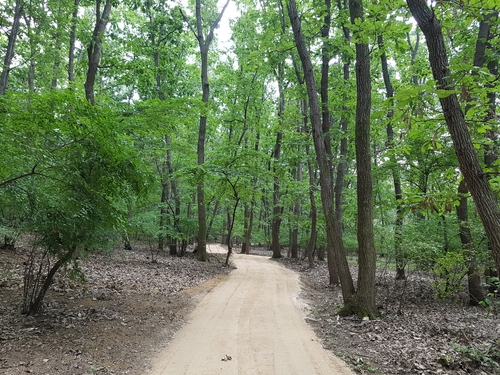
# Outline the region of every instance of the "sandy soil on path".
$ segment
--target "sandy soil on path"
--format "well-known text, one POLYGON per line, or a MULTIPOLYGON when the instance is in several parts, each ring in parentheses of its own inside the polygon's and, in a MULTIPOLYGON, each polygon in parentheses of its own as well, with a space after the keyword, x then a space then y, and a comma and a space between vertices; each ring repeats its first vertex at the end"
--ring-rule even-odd
POLYGON ((237 267, 228 278, 203 297, 196 309, 192 313, 187 324, 178 332, 170 344, 154 363, 149 375, 210 375, 215 374, 246 375, 312 375, 317 374, 340 375, 353 374, 345 364, 322 347, 314 333, 304 321, 304 315, 300 308, 298 297, 300 290, 298 275, 265 257, 248 255, 233 255, 232 261, 237 267))

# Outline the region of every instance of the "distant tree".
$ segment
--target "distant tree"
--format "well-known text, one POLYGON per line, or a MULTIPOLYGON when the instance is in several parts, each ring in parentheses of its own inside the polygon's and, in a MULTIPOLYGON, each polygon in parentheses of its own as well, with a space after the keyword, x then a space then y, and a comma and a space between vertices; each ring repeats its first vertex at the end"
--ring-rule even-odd
POLYGON ((204 30, 204 23, 202 13, 201 0, 196 0, 196 9, 195 13, 196 21, 196 27, 193 27, 186 15, 182 13, 185 20, 188 24, 197 40, 199 45, 201 61, 202 100, 205 105, 201 112, 199 123, 198 143, 197 148, 199 170, 198 171, 197 201, 198 207, 198 235, 197 258, 202 261, 207 261, 206 244, 207 224, 206 220, 205 193, 204 174, 202 170, 205 162, 205 141, 207 126, 207 114, 210 95, 210 89, 208 77, 208 54, 210 46, 214 36, 214 31, 218 26, 228 5, 230 0, 227 0, 222 9, 210 25, 206 36, 204 30))
POLYGON ((8 42, 6 50, 3 61, 2 71, 0 77, 0 95, 5 95, 7 88, 9 76, 10 72, 12 68, 11 66, 15 53, 16 42, 18 37, 19 32, 21 23, 21 19, 24 11, 24 0, 16 0, 14 9, 13 14, 13 18, 12 25, 10 31, 8 35, 8 42))
POLYGON ((107 24, 108 24, 111 12, 111 0, 106 0, 101 14, 101 0, 96 0, 95 11, 96 18, 94 30, 92 36, 92 38, 87 47, 88 65, 85 84, 84 83, 86 99, 90 101, 92 105, 95 105, 95 94, 94 90, 95 82, 101 56, 103 37, 107 24))
POLYGON ((426 38, 429 54, 430 63, 437 88, 441 93, 439 98, 448 128, 465 182, 474 200, 486 234, 497 269, 500 269, 500 230, 500 208, 488 180, 488 174, 484 172, 481 166, 468 129, 466 121, 453 85, 450 81, 450 72, 446 47, 443 36, 441 24, 434 11, 422 0, 407 0, 408 7, 426 38))

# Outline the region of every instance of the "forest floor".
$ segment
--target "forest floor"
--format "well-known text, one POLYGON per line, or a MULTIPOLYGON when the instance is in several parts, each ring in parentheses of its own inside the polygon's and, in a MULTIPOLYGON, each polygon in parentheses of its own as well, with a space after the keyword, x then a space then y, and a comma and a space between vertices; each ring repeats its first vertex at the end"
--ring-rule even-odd
MULTIPOLYGON (((154 360, 165 348, 177 330, 186 323, 187 317, 201 299, 230 274, 231 267, 223 267, 224 255, 212 254, 209 262, 198 262, 189 251, 183 258, 160 255, 153 264, 149 246, 136 244, 133 251, 118 251, 113 254, 94 254, 80 264, 87 281, 83 284, 59 276, 46 297, 43 312, 34 317, 19 314, 22 301, 24 264, 29 249, 0 250, 0 373, 5 375, 32 374, 76 374, 147 374, 154 360)), ((302 283, 301 299, 307 301, 307 321, 316 332, 324 347, 331 350, 358 373, 379 375, 386 374, 500 374, 500 318, 498 311, 468 306, 458 297, 453 301, 436 299, 430 285, 432 280, 420 273, 409 273, 407 282, 395 282, 390 272, 381 270, 377 277, 377 301, 381 314, 381 319, 367 321, 352 317, 338 318, 335 313, 341 301, 339 289, 327 286, 327 271, 325 262, 318 262, 313 270, 309 270, 305 262, 283 258, 277 262, 298 272, 302 283)), ((269 257, 271 253, 263 250, 251 251, 269 257)))

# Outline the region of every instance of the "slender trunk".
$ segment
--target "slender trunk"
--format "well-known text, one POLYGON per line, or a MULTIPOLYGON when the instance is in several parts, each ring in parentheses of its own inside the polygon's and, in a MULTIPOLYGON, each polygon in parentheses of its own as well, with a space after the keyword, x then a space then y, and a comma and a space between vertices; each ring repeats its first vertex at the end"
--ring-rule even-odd
POLYGON ((86 99, 89 100, 92 105, 95 105, 95 96, 94 89, 102 48, 102 37, 105 31, 111 12, 111 0, 106 0, 102 14, 100 11, 101 0, 96 0, 96 22, 91 42, 87 48, 88 60, 88 67, 86 79, 84 86, 85 90, 86 99))
MULTIPOLYGON (((326 11, 323 24, 321 30, 321 35, 323 40, 322 51, 321 82, 320 86, 321 106, 321 118, 323 135, 329 166, 333 173, 332 158, 333 158, 331 145, 330 134, 331 122, 329 108, 329 73, 330 53, 328 45, 329 32, 331 24, 331 0, 325 0, 326 11)), ((341 228, 338 221, 333 228, 340 231, 335 237, 337 242, 332 242, 333 237, 327 237, 327 257, 329 273, 329 285, 339 285, 339 273, 337 269, 338 260, 336 254, 342 251, 343 245, 341 228)), ((331 184, 333 185, 333 174, 331 184)))
MULTIPOLYGON (((203 21, 201 11, 201 0, 196 0, 196 30, 193 30, 198 41, 201 59, 201 73, 202 95, 202 101, 204 105, 199 121, 199 128, 197 150, 198 159, 197 162, 201 169, 205 162, 205 141, 207 126, 207 118, 206 113, 208 110, 208 106, 210 94, 210 90, 208 76, 208 54, 210 45, 213 39, 215 29, 217 28, 230 0, 227 0, 217 18, 212 24, 206 39, 203 33, 203 21)), ((206 242, 207 230, 205 200, 205 188, 204 175, 201 173, 197 187, 198 225, 198 236, 197 257, 199 261, 207 261, 206 242)), ((180 10, 182 15, 187 22, 188 18, 180 10)))
POLYGON ((245 203, 244 208, 243 232, 245 235, 244 240, 242 241, 240 254, 246 254, 248 253, 247 246, 247 242, 246 238, 247 238, 249 224, 250 218, 251 213, 250 210, 251 209, 248 203, 245 203))
POLYGON ((410 10, 426 38, 430 63, 437 88, 441 90, 449 90, 450 95, 439 98, 443 112, 465 182, 473 198, 485 231, 496 267, 500 269, 500 221, 500 208, 488 180, 488 175, 482 169, 467 126, 457 95, 452 92, 453 88, 449 81, 450 73, 447 53, 440 22, 424 0, 406 0, 410 10))
MULTIPOLYGON (((348 141, 347 137, 348 123, 347 115, 343 114, 340 123, 341 132, 344 136, 340 139, 340 153, 336 168, 336 173, 334 186, 335 218, 335 226, 337 242, 329 247, 337 247, 333 254, 335 256, 345 257, 345 250, 343 242, 343 192, 345 172, 347 167, 347 159, 348 141)), ((343 66, 343 79, 346 84, 349 84, 350 74, 350 58, 343 56, 344 63, 343 66)), ((330 285, 338 285, 340 280, 334 268, 330 265, 330 285)), ((345 41, 346 44, 350 43, 351 38, 349 28, 343 24, 342 28, 345 41)), ((340 12, 348 8, 348 1, 337 0, 337 6, 340 12)), ((328 108, 328 96, 323 94, 322 95, 323 108, 328 108)), ((325 124, 327 118, 324 113, 323 118, 323 129, 330 129, 325 124)), ((350 110, 345 103, 342 107, 343 112, 346 113, 350 110)), ((332 159, 331 148, 327 143, 327 150, 330 150, 330 159, 332 159)), ((330 61, 323 58, 323 67, 330 61)), ((322 76, 328 73, 327 69, 323 68, 322 76)), ((347 96, 343 102, 348 102, 347 96)), ((325 81, 325 77, 321 80, 325 81)))
POLYGON ((170 185, 169 178, 167 173, 168 171, 167 167, 166 162, 162 162, 160 173, 161 175, 161 189, 160 212, 160 217, 159 228, 160 232, 158 238, 158 249, 162 251, 164 250, 168 222, 168 218, 167 216, 168 212, 167 208, 168 202, 170 198, 170 185))
POLYGON ((235 202, 234 204, 232 213, 228 212, 228 237, 227 241, 228 249, 225 265, 227 266, 229 263, 229 259, 232 253, 232 235, 237 208, 240 200, 236 194, 235 186, 233 185, 232 184, 233 190, 235 194, 235 202))
POLYGON ((394 246, 396 265, 396 280, 406 280, 405 269, 406 262, 404 258, 401 245, 402 245, 403 212, 401 203, 402 199, 401 177, 397 161, 393 151, 394 147, 394 131, 392 126, 392 122, 394 115, 392 100, 394 97, 394 92, 390 77, 384 43, 382 35, 378 35, 378 46, 382 52, 381 57, 381 61, 383 78, 386 90, 386 95, 389 100, 391 100, 391 106, 387 113, 387 120, 388 122, 386 127, 387 139, 387 146, 389 151, 396 204, 396 216, 394 230, 394 246))
MULTIPOLYGON (((317 88, 314 76, 314 71, 311 60, 305 41, 297 11, 295 0, 290 0, 288 4, 288 12, 293 30, 296 47, 302 62, 308 97, 310 110, 310 115, 314 145, 316 152, 316 157, 320 173, 321 198, 326 222, 326 229, 328 241, 333 244, 342 242, 342 238, 337 238, 341 231, 336 226, 334 202, 334 191, 332 181, 332 172, 324 140, 324 136, 322 126, 320 106, 317 93, 317 88)), ((340 253, 340 249, 335 248, 335 258, 340 279, 343 297, 345 302, 351 299, 354 293, 354 286, 345 254, 340 253)))
MULTIPOLYGON (((340 315, 355 314, 359 316, 376 317, 378 313, 375 301, 375 282, 376 260, 373 225, 373 207, 371 161, 370 150, 370 121, 371 99, 370 54, 369 47, 367 43, 357 42, 356 47, 356 80, 357 94, 355 140, 356 151, 358 222, 357 228, 358 252, 358 277, 357 290, 353 298, 347 302, 340 315)), ((349 6, 351 21, 354 25, 357 20, 363 20, 363 5, 361 0, 350 0, 349 6)))
POLYGON ((69 45, 68 68, 68 81, 70 85, 75 81, 74 65, 75 57, 76 32, 77 21, 78 17, 78 9, 80 0, 74 0, 74 6, 70 31, 69 45))
POLYGON ((52 48, 53 48, 55 52, 53 64, 52 69, 52 75, 53 73, 51 84, 51 89, 56 89, 58 85, 59 71, 61 63, 61 56, 62 56, 59 52, 61 45, 60 41, 61 35, 61 29, 65 28, 60 26, 59 20, 64 14, 64 10, 61 5, 57 10, 56 30, 53 36, 54 40, 54 44, 52 48))
POLYGON ((214 206, 213 211, 211 216, 207 230, 207 240, 212 230, 214 220, 219 210, 219 206, 220 204, 219 200, 216 200, 214 206))
POLYGON ((2 70, 0 77, 0 97, 6 94, 7 88, 9 75, 11 68, 11 64, 14 56, 16 43, 19 32, 21 18, 23 13, 23 0, 16 0, 13 18, 13 21, 10 33, 7 35, 8 39, 7 47, 4 58, 2 70))
POLYGON ((245 236, 245 253, 243 254, 250 254, 251 241, 251 237, 253 225, 254 212, 255 202, 256 201, 252 200, 250 208, 248 227, 245 236))
MULTIPOLYGON (((278 174, 279 170, 277 166, 281 153, 282 132, 278 130, 273 154, 273 172, 274 176, 273 191, 273 215, 271 225, 271 233, 272 239, 271 246, 273 253, 272 258, 281 258, 280 238, 280 229, 282 208, 280 204, 280 182, 278 174)), ((281 81, 283 75, 281 63, 278 68, 278 73, 275 75, 278 81, 279 99, 278 117, 281 124, 282 123, 284 114, 285 100, 283 88, 281 81)))
POLYGON ((37 314, 40 311, 44 297, 49 288, 53 281, 55 275, 59 269, 71 259, 76 251, 76 247, 74 247, 69 250, 67 254, 58 259, 56 263, 52 267, 48 273, 41 288, 40 289, 35 299, 29 306, 29 311, 25 312, 29 315, 37 314))
MULTIPOLYGON (((317 235, 316 231, 317 223, 317 210, 315 198, 316 180, 312 162, 309 158, 307 158, 308 162, 309 184, 309 196, 310 204, 311 228, 310 237, 306 248, 305 255, 308 260, 309 268, 314 268, 314 260, 313 256, 316 240, 317 235)), ((306 154, 309 155, 309 148, 310 147, 306 146, 306 154)))
POLYGON ((465 255, 464 258, 468 260, 468 279, 469 301, 469 305, 478 305, 480 301, 484 301, 485 297, 481 282, 476 258, 474 253, 472 236, 469 225, 468 216, 468 190, 463 180, 459 183, 458 192, 460 199, 460 203, 456 208, 456 212, 459 225, 459 232, 463 250, 465 255))

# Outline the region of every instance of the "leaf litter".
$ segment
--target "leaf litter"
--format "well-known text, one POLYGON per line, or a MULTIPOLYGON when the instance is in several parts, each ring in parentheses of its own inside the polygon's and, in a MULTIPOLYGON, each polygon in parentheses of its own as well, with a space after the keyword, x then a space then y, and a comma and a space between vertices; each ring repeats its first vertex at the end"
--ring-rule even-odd
MULTIPOLYGON (((379 269, 376 280, 377 288, 376 302, 380 312, 380 318, 375 320, 361 319, 357 317, 340 317, 335 313, 342 306, 342 297, 340 287, 328 286, 328 270, 326 262, 316 262, 314 270, 309 269, 307 261, 283 258, 278 261, 285 266, 299 272, 303 286, 302 297, 308 305, 306 321, 312 326, 325 348, 331 350, 342 359, 357 373, 378 375, 395 374, 430 374, 453 375, 472 374, 479 375, 500 374, 500 317, 498 311, 468 305, 468 301, 461 292, 452 300, 437 299, 432 288, 432 278, 421 272, 407 272, 407 281, 396 281, 394 273, 379 269)), ((357 280, 357 267, 351 267, 352 279, 357 280)))
MULTIPOLYGON (((151 262, 149 246, 135 244, 133 251, 118 251, 112 255, 94 254, 80 264, 87 280, 83 284, 70 281, 63 274, 59 275, 47 295, 43 312, 33 317, 20 314, 23 278, 23 262, 27 255, 26 249, 0 250, 0 373, 7 375, 30 374, 146 374, 152 361, 185 322, 188 314, 196 305, 198 297, 212 288, 231 269, 222 266, 224 259, 212 257, 210 262, 198 262, 190 251, 182 258, 160 255, 155 263, 151 262)), ((303 286, 302 299, 307 302, 306 322, 312 326, 325 347, 343 359, 356 372, 362 374, 439 374, 443 375, 474 374, 483 375, 500 374, 500 369, 493 364, 500 361, 500 318, 486 309, 467 306, 464 300, 447 301, 434 298, 429 277, 419 273, 410 273, 406 283, 396 282, 390 273, 380 272, 377 276, 377 303, 382 317, 371 321, 355 317, 339 318, 336 312, 342 301, 340 288, 327 286, 328 272, 326 262, 316 262, 316 267, 310 270, 304 261, 281 258, 278 262, 300 273, 303 286)), ((252 249, 253 254, 271 256, 269 251, 252 249)), ((226 354, 220 359, 228 361, 232 358, 226 354)), ((357 278, 356 269, 352 267, 353 278, 357 278)))
POLYGON ((231 271, 223 265, 223 259, 212 256, 209 262, 198 262, 190 251, 183 258, 163 254, 158 256, 155 263, 151 262, 149 246, 135 244, 133 251, 118 251, 113 254, 93 254, 79 265, 87 280, 83 283, 69 280, 70 268, 57 276, 46 297, 43 311, 34 317, 20 314, 23 283, 23 263, 27 256, 27 249, 0 250, 0 373, 5 375, 30 374, 143 374, 152 360, 168 343, 175 333, 185 322, 188 314, 196 304, 198 296, 214 285, 205 281, 221 279, 231 271))

